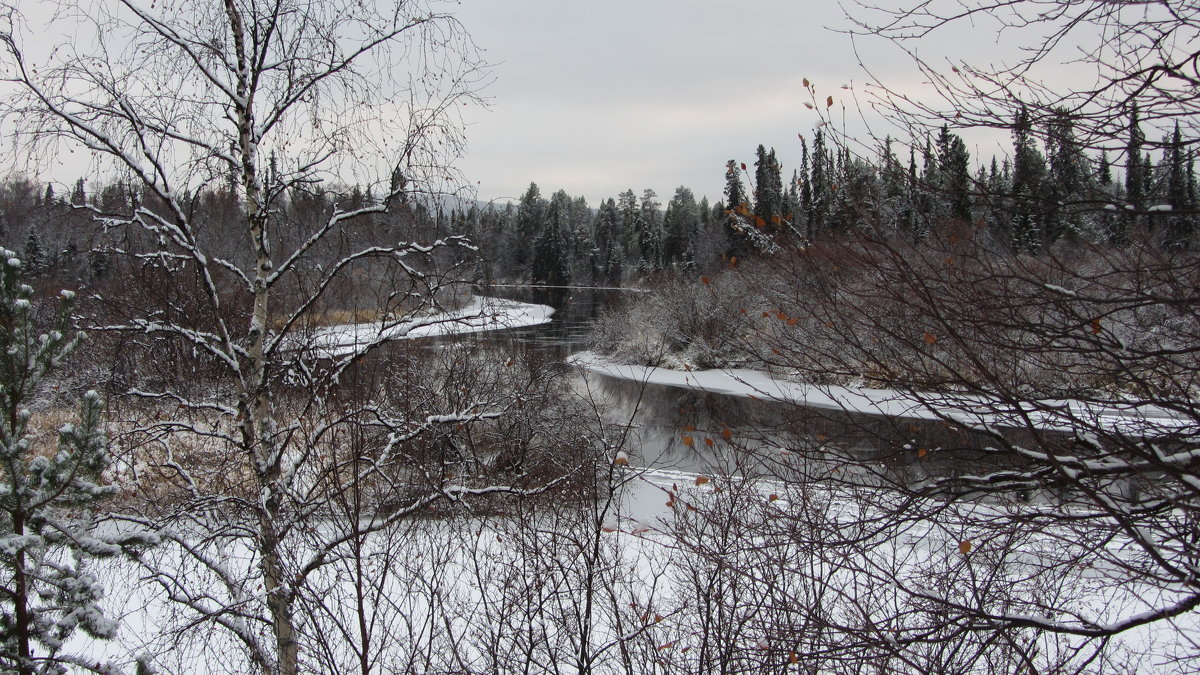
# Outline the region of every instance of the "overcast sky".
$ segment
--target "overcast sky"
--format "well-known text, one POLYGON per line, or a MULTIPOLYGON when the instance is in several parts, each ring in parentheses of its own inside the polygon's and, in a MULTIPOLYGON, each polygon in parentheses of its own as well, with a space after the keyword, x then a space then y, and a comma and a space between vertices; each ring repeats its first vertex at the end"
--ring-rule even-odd
MULTIPOLYGON (((449 0, 453 10, 490 62, 493 81, 482 93, 491 101, 491 110, 467 109, 467 156, 459 165, 482 199, 516 200, 534 180, 546 196, 558 189, 584 196, 593 207, 627 189, 654 189, 664 203, 681 184, 715 202, 722 198, 725 161, 735 159, 752 167, 757 144, 775 148, 787 179, 800 162, 799 133, 811 140, 819 115, 804 106, 815 99, 801 84, 806 77, 814 84, 818 106, 833 95, 832 122, 863 141, 870 138, 858 117, 859 104, 865 105, 867 76, 859 59, 891 89, 921 95, 921 77, 903 52, 879 39, 848 37, 843 9, 836 3, 787 0, 606 0, 597 3, 572 0, 449 0)), ((920 44, 923 59, 943 63, 946 57, 981 59, 1002 53, 1006 47, 994 31, 965 35, 956 24, 954 31, 920 44)), ((997 138, 966 137, 973 156, 986 161, 1008 144, 1006 133, 997 138)), ((74 159, 60 157, 48 173, 69 181, 84 171, 74 159)), ((48 18, 37 3, 26 9, 31 26, 48 18)), ((876 136, 895 132, 870 119, 876 136)))
MULTIPOLYGON (((841 86, 860 87, 864 78, 849 37, 828 29, 846 25, 837 3, 764 0, 734 3, 711 0, 608 0, 604 2, 463 0, 456 13, 494 66, 495 81, 486 91, 493 109, 469 113, 468 156, 460 165, 483 199, 519 197, 533 180, 546 196, 558 189, 586 197, 592 206, 627 189, 653 188, 665 202, 680 184, 715 201, 721 198, 725 161, 733 158, 751 165, 758 143, 775 148, 788 176, 800 161, 799 132, 810 137, 818 116, 803 106, 810 98, 801 85, 804 77, 812 81, 822 102, 828 94, 842 101, 853 94, 841 86)), ((911 78, 910 68, 892 68, 896 52, 872 41, 859 41, 859 50, 877 71, 911 78)))

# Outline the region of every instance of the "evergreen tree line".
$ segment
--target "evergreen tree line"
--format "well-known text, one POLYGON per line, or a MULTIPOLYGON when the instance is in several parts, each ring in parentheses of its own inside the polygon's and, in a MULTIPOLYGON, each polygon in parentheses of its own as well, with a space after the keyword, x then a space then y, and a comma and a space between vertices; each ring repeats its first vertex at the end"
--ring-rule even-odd
POLYGON ((681 185, 663 208, 653 190, 627 191, 593 209, 582 199, 560 190, 546 200, 532 183, 517 205, 474 207, 452 214, 453 227, 480 243, 487 278, 557 285, 612 285, 671 269, 707 272, 743 259, 856 231, 903 237, 915 243, 965 224, 986 226, 996 246, 1018 253, 1035 253, 1064 239, 1119 246, 1141 236, 1170 251, 1191 247, 1197 224, 1197 192, 1192 144, 1177 128, 1157 145, 1162 151, 1157 163, 1150 153, 1135 107, 1131 109, 1124 144, 1115 164, 1108 150, 1090 154, 1077 139, 1072 115, 1062 111, 1035 126, 1024 111, 1013 121, 1013 148, 1006 156, 975 165, 963 139, 944 125, 938 133, 909 143, 905 154, 892 139, 885 140, 875 159, 854 155, 818 128, 810 142, 801 136, 801 161, 788 180, 774 149, 758 145, 753 166, 728 160, 723 200, 711 205, 681 185))
POLYGON ((1034 253, 1063 239, 1121 246, 1137 233, 1169 251, 1191 248, 1196 230, 1197 190, 1191 141, 1183 138, 1178 127, 1159 144, 1161 155, 1157 164, 1148 149, 1136 107, 1130 110, 1123 158, 1124 180, 1117 180, 1108 150, 1090 156, 1076 137, 1073 119, 1061 111, 1036 129, 1024 111, 1014 121, 1011 154, 971 170, 972 160, 963 140, 944 125, 937 135, 910 144, 907 158, 897 155, 892 139, 885 140, 875 162, 851 155, 847 149, 832 147, 823 129, 816 130, 811 146, 801 137, 801 165, 783 190, 780 165, 773 151, 758 147, 753 180, 747 188, 750 174, 745 164, 727 163, 725 196, 731 255, 753 255, 790 243, 806 244, 849 231, 864 230, 875 234, 900 235, 916 243, 956 223, 983 224, 997 244, 1019 253, 1034 253))
MULTIPOLYGON (((670 269, 708 273, 735 261, 856 231, 900 236, 917 243, 957 223, 984 224, 997 245, 1019 253, 1034 253, 1063 239, 1122 246, 1141 236, 1170 251, 1191 247, 1197 224, 1197 189, 1192 144, 1176 129, 1156 146, 1162 150, 1156 163, 1133 107, 1120 153, 1087 153, 1076 138, 1071 116, 1061 112, 1036 129, 1025 112, 1015 119, 1011 153, 973 168, 964 140, 944 126, 938 134, 908 144, 907 156, 888 138, 874 160, 851 154, 818 128, 810 143, 802 136, 800 162, 787 181, 775 150, 758 146, 753 167, 728 160, 723 200, 713 204, 681 185, 664 205, 654 190, 626 191, 594 207, 560 189, 546 199, 534 182, 516 204, 449 203, 441 207, 409 202, 355 230, 346 245, 464 233, 480 247, 480 280, 530 282, 537 284, 616 286, 670 269)), ((100 285, 120 262, 110 253, 128 248, 121 232, 103 232, 93 221, 135 203, 154 209, 153 200, 121 181, 95 186, 80 178, 69 191, 12 176, 0 184, 0 242, 18 252, 32 281, 45 278, 48 285, 100 285)), ((335 189, 280 189, 272 205, 275 218, 307 221, 376 202, 370 187, 346 186, 335 189)), ((234 261, 247 254, 227 229, 238 221, 239 207, 231 185, 199 191, 190 202, 207 226, 205 234, 234 261)))
POLYGON ((710 205, 706 197, 699 200, 688 187, 680 186, 664 207, 655 190, 645 189, 639 197, 631 188, 591 209, 583 197, 573 197, 560 189, 545 199, 538 184, 532 183, 517 204, 477 206, 453 213, 454 227, 480 244, 485 277, 492 280, 529 281, 536 284, 613 286, 667 269, 709 270, 717 265, 727 246, 723 205, 710 205))
MULTIPOLYGON (((0 243, 19 253, 25 276, 35 287, 103 287, 110 279, 137 271, 137 259, 122 255, 144 234, 130 227, 105 227, 107 215, 138 207, 165 214, 165 208, 145 191, 118 180, 97 186, 80 177, 69 192, 56 188, 55 184, 41 184, 22 176, 12 176, 0 182, 0 243)), ((396 205, 386 214, 372 214, 365 225, 357 223, 340 244, 318 252, 317 265, 336 261, 344 248, 416 239, 433 239, 449 234, 450 220, 444 212, 415 202, 396 205)), ((246 247, 237 228, 245 217, 233 186, 222 185, 200 190, 188 200, 195 219, 204 225, 201 235, 225 260, 248 264, 246 247)), ((348 185, 326 190, 313 185, 311 189, 277 189, 271 203, 272 217, 283 223, 324 222, 336 211, 351 211, 378 202, 371 189, 348 185)), ((282 244, 296 244, 309 234, 298 227, 281 229, 282 244)))

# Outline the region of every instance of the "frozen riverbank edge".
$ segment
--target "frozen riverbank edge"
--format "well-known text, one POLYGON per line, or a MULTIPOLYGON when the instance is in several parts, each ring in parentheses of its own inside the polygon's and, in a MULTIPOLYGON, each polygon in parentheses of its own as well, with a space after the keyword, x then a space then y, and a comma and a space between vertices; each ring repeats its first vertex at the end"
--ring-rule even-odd
POLYGON ((389 341, 445 336, 533 326, 550 322, 555 311, 552 307, 487 296, 475 296, 462 307, 456 310, 427 315, 393 323, 362 323, 331 326, 320 330, 313 338, 312 345, 334 357, 353 353, 371 345, 389 341))
POLYGON ((928 420, 948 420, 972 428, 1016 428, 1028 426, 1031 422, 1043 430, 1077 431, 1082 427, 1102 427, 1122 434, 1148 437, 1176 431, 1192 423, 1187 417, 1160 407, 1134 401, 1124 405, 1083 401, 1048 400, 1026 401, 1018 408, 1010 402, 975 394, 914 392, 833 385, 816 385, 777 379, 764 372, 748 369, 722 369, 682 371, 665 368, 617 363, 598 353, 587 351, 568 356, 569 363, 594 373, 639 383, 684 388, 692 390, 842 412, 928 420))

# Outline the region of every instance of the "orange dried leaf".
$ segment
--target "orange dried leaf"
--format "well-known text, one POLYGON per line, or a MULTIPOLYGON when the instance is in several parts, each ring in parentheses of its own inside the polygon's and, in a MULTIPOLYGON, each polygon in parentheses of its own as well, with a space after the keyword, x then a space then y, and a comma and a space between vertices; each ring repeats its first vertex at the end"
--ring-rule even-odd
POLYGON ((788 660, 790 664, 797 664, 799 661, 798 655, 795 651, 791 651, 789 655, 789 659, 788 660))
POLYGON ((740 163, 740 166, 743 171, 747 171, 747 167, 745 163, 740 163))
POLYGON ((695 427, 692 425, 686 425, 684 429, 685 431, 690 432, 694 431, 695 427))
POLYGON ((917 453, 919 458, 923 458, 928 455, 928 450, 925 448, 920 448, 917 453))
POLYGON ((806 78, 802 78, 802 83, 803 87, 808 88, 810 85, 810 81, 805 77, 806 78))
POLYGON ((1091 321, 1090 326, 1093 334, 1098 334, 1102 332, 1102 326, 1100 318, 1096 318, 1091 321))
POLYGON ((833 104, 834 100, 832 96, 828 96, 827 99, 826 104, 827 102, 827 107, 831 107, 833 104))
POLYGON ((931 333, 925 332, 923 338, 924 342, 931 345, 937 342, 937 337, 931 333))
POLYGON ((727 441, 731 439, 732 433, 729 428, 723 428, 722 433, 722 437, 727 441))
POLYGON ((695 479, 694 484, 698 486, 706 484, 710 482, 710 478, 703 476, 697 476, 695 479))
POLYGON ((785 322, 790 326, 794 326, 798 324, 798 320, 794 318, 790 318, 785 322))
POLYGON ((685 446, 691 447, 694 445, 694 441, 693 437, 689 436, 683 436, 682 441, 685 446))
POLYGON ((707 437, 703 440, 705 441, 705 445, 710 447, 714 445, 714 442, 712 438, 708 437, 707 437))
POLYGON ((814 109, 814 106, 810 103, 805 102, 804 104, 806 108, 811 109, 809 110, 814 109))
POLYGON ((773 493, 769 495, 768 500, 771 502, 777 501, 779 498, 777 494, 773 493))
POLYGON ((707 285, 709 285, 711 280, 706 276, 702 276, 701 279, 702 284, 707 285))
POLYGON ((970 540, 963 540, 958 544, 959 551, 963 554, 968 554, 972 549, 972 544, 970 540))

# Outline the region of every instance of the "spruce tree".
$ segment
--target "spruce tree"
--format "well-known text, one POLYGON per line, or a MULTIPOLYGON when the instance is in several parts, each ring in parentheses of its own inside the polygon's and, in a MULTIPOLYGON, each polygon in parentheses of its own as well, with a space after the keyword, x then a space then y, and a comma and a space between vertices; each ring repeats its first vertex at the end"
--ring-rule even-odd
POLYGON ((801 179, 798 172, 794 170, 783 198, 783 216, 784 224, 792 232, 798 235, 800 231, 799 224, 800 226, 801 200, 800 189, 801 179))
POLYGON ((43 246, 42 248, 41 240, 36 230, 31 228, 27 235, 22 256, 23 265, 27 274, 31 277, 39 276, 43 272, 46 267, 46 261, 43 246))
POLYGON ((85 179, 79 178, 77 180, 70 197, 71 204, 77 206, 85 204, 87 200, 85 185, 85 179))
POLYGON ((748 199, 743 186, 737 164, 735 160, 731 159, 727 161, 726 170, 726 184, 724 192, 726 207, 731 210, 736 210, 744 205, 747 209, 749 205, 748 199))
POLYGON ((547 206, 542 228, 533 240, 533 252, 531 264, 531 278, 533 283, 551 286, 564 286, 570 282, 570 265, 567 253, 568 244, 567 239, 569 224, 569 200, 553 199, 547 206))
POLYGON ((1064 235, 1076 236, 1082 226, 1079 210, 1072 204, 1083 198, 1083 194, 1088 185, 1087 161, 1075 136, 1074 121, 1066 109, 1059 109, 1047 125, 1047 157, 1048 173, 1045 187, 1048 212, 1045 218, 1044 243, 1052 243, 1064 235))
POLYGON ((950 132, 947 125, 943 125, 938 141, 937 174, 937 187, 940 194, 939 202, 941 206, 937 214, 939 218, 947 218, 968 221, 972 220, 971 205, 971 180, 969 172, 969 154, 964 143, 960 137, 950 132))
POLYGON ((700 208, 695 199, 693 192, 685 186, 679 186, 668 204, 663 226, 664 238, 662 246, 664 266, 690 263, 688 256, 693 240, 697 237, 700 230, 701 218, 700 208))
POLYGON ((781 170, 773 148, 768 152, 761 143, 756 150, 756 169, 755 173, 756 193, 754 212, 755 225, 769 232, 775 232, 782 226, 783 196, 781 170))
POLYGON ((627 263, 636 263, 640 256, 637 227, 637 221, 639 213, 637 197, 631 188, 619 194, 617 201, 617 206, 620 222, 621 239, 624 259, 627 263))
POLYGON ((1164 245, 1170 250, 1181 250, 1188 247, 1194 230, 1194 218, 1189 212, 1189 191, 1188 164, 1180 129, 1177 121, 1169 142, 1167 154, 1168 184, 1167 203, 1171 209, 1164 245))
POLYGON ((517 238, 517 247, 514 253, 514 264, 518 270, 523 272, 530 263, 531 257, 530 245, 544 228, 544 214, 548 203, 542 199, 539 187, 532 182, 520 200, 517 210, 516 232, 517 238))
POLYGON ((994 155, 991 161, 985 188, 986 202, 986 212, 985 217, 987 224, 1000 232, 1002 240, 1007 233, 1008 195, 1010 188, 1007 182, 1007 171, 1001 171, 1000 165, 994 155))
POLYGON ((915 146, 910 145, 910 154, 908 168, 906 174, 906 186, 905 203, 900 219, 903 230, 911 241, 918 241, 921 237, 920 224, 921 204, 921 185, 917 170, 915 155, 915 146))
POLYGON ((746 194, 741 181, 738 164, 732 158, 726 164, 726 184, 724 193, 725 197, 726 211, 724 222, 729 244, 724 254, 731 258, 746 258, 754 249, 747 236, 747 228, 752 226, 749 222, 752 216, 746 194))
POLYGON ((815 134, 811 158, 811 207, 809 213, 809 233, 810 239, 816 239, 823 236, 828 225, 833 204, 833 200, 830 170, 831 164, 825 145, 823 129, 818 129, 815 134))
POLYGON ((1102 150, 1098 164, 1097 179, 1102 186, 1110 186, 1113 182, 1111 166, 1107 150, 1102 150))
POLYGON ((615 200, 611 198, 603 202, 595 217, 593 260, 593 277, 598 285, 617 286, 621 283, 622 265, 620 219, 615 200))
POLYGON ((100 418, 102 405, 95 391, 82 397, 78 422, 57 429, 57 452, 48 451, 36 442, 31 407, 42 392, 44 382, 74 350, 83 336, 69 334, 68 318, 73 294, 63 291, 56 319, 50 330, 38 335, 33 322, 32 289, 21 281, 22 264, 11 251, 0 251, 0 390, 0 538, 0 652, 0 670, 24 674, 65 672, 66 666, 81 660, 62 652, 65 642, 78 631, 96 640, 113 637, 117 624, 99 609, 102 589, 86 567, 90 560, 114 555, 136 539, 98 536, 92 528, 91 506, 114 493, 114 488, 102 484, 101 477, 109 461, 100 418))
POLYGON ((1138 107, 1135 102, 1130 109, 1127 131, 1125 189, 1125 198, 1127 206, 1135 212, 1128 214, 1123 223, 1119 223, 1112 234, 1112 243, 1119 246, 1127 244, 1129 240, 1129 234, 1141 221, 1139 214, 1146 208, 1146 183, 1145 178, 1146 168, 1143 162, 1142 148, 1144 141, 1144 136, 1140 128, 1138 107))
POLYGON ((636 223, 640 253, 639 266, 645 273, 663 269, 663 245, 665 237, 663 230, 662 215, 656 192, 651 189, 645 189, 639 207, 639 214, 636 223))
POLYGON ((803 229, 800 230, 805 238, 812 240, 812 229, 810 217, 812 209, 812 199, 810 161, 807 143, 801 135, 801 154, 799 214, 796 221, 802 221, 803 229))
POLYGON ((885 140, 881 153, 880 161, 881 165, 880 174, 882 184, 883 208, 884 225, 893 229, 899 228, 906 200, 906 178, 904 170, 895 155, 892 148, 892 140, 889 135, 885 140))
POLYGON ((1046 176, 1045 159, 1034 143, 1031 126, 1027 111, 1022 108, 1014 125, 1014 162, 1012 174, 1013 211, 1010 230, 1013 249, 1019 252, 1034 252, 1039 249, 1043 240, 1043 211, 1040 207, 1042 184, 1046 176))

